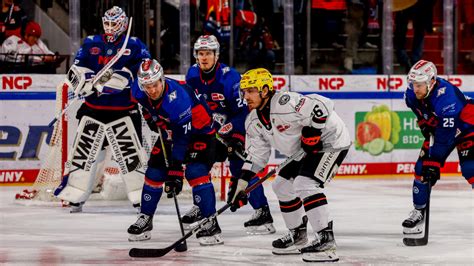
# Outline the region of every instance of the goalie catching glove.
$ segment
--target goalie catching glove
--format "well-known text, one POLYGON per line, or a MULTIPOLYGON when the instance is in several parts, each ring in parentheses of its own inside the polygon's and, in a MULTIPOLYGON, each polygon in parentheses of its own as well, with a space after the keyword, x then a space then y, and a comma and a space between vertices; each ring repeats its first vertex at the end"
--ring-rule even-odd
POLYGON ((174 163, 168 167, 167 180, 166 182, 165 180, 165 193, 167 193, 167 198, 172 198, 173 196, 173 192, 177 195, 182 191, 183 183, 184 171, 181 163, 174 163))
POLYGON ((247 204, 248 199, 245 191, 250 181, 255 175, 252 171, 246 170, 242 170, 241 176, 239 178, 233 177, 231 178, 229 186, 228 199, 228 204, 231 204, 230 211, 235 212, 239 208, 247 204))

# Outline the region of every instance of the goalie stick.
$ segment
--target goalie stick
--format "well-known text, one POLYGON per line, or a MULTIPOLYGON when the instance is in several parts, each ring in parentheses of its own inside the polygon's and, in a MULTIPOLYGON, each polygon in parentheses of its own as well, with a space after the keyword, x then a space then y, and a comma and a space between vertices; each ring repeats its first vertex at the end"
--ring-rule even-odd
MULTIPOLYGON (((125 52, 130 36, 133 17, 130 17, 129 23, 125 39, 123 44, 117 54, 96 74, 92 80, 92 84, 95 85, 104 75, 121 57, 125 52)), ((78 101, 79 97, 79 95, 75 95, 74 99, 70 102, 66 108, 61 111, 61 113, 57 114, 53 120, 48 124, 48 128, 54 125, 69 109, 72 106, 78 101)))
MULTIPOLYGON (((428 185, 427 194, 428 194, 427 199, 424 216, 424 234, 422 238, 416 238, 404 237, 403 239, 403 243, 407 246, 422 246, 427 245, 429 236, 429 226, 430 206, 431 184, 430 180, 428 180, 427 185, 428 185)), ((431 148, 434 142, 434 136, 430 134, 430 138, 429 155, 430 157, 430 154, 431 148)))
MULTIPOLYGON (((147 248, 132 248, 129 252, 129 257, 161 257, 165 255, 178 245, 183 241, 190 237, 201 228, 205 223, 219 215, 232 206, 229 202, 222 207, 214 214, 202 220, 185 235, 169 246, 164 248, 159 249, 147 248)), ((275 168, 269 172, 255 183, 245 189, 244 193, 248 194, 250 192, 254 190, 254 189, 276 173, 276 168, 275 168)), ((287 158, 284 162, 280 164, 278 168, 280 169, 284 167, 294 160, 298 158, 304 154, 304 150, 300 150, 300 151, 287 158)))

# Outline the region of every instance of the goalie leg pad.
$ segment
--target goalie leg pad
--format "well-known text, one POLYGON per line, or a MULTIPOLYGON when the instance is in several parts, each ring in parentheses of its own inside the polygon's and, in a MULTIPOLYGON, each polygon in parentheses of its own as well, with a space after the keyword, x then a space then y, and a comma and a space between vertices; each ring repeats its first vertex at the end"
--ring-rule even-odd
POLYGON ((140 203, 144 179, 146 160, 146 155, 132 121, 131 121, 130 117, 124 117, 107 124, 106 127, 106 134, 107 140, 112 150, 114 159, 117 163, 119 167, 121 176, 125 183, 129 200, 134 204, 140 203))
POLYGON ((87 200, 92 190, 94 184, 95 174, 97 167, 97 159, 101 160, 101 156, 105 156, 105 152, 101 151, 101 148, 104 140, 105 126, 104 124, 94 119, 87 116, 84 116, 78 126, 78 132, 74 141, 73 148, 69 155, 63 180, 61 184, 56 190, 54 194, 59 198, 65 201, 76 203, 83 202, 87 200))

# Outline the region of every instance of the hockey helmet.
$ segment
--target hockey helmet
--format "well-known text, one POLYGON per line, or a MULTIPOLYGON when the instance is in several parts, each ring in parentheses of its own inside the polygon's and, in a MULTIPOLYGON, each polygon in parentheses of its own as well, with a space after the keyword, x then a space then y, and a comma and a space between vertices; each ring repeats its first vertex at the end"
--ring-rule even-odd
POLYGON ((274 91, 273 83, 273 79, 271 74, 267 69, 261 68, 257 68, 255 69, 251 69, 244 73, 240 81, 240 89, 243 90, 251 88, 257 88, 260 93, 265 85, 266 86, 267 86, 269 91, 272 92, 274 91))
POLYGON ((112 42, 116 41, 120 35, 126 31, 128 27, 128 18, 125 12, 118 6, 115 6, 108 10, 107 10, 102 18, 103 26, 107 41, 112 42))
POLYGON ((194 45, 193 54, 196 59, 197 59, 199 50, 211 50, 215 52, 216 60, 218 59, 220 49, 220 45, 217 39, 214 35, 201 35, 197 40, 194 45))
POLYGON ((432 62, 424 60, 419 60, 416 64, 412 66, 407 77, 407 78, 408 83, 425 83, 428 87, 428 92, 426 97, 428 96, 433 86, 432 85, 432 80, 436 80, 437 76, 437 71, 436 66, 432 62))
POLYGON ((138 79, 138 83, 140 90, 145 91, 144 86, 145 85, 152 84, 159 80, 160 78, 162 83, 164 83, 164 74, 162 66, 160 65, 156 59, 152 59, 146 58, 141 64, 137 75, 138 79))

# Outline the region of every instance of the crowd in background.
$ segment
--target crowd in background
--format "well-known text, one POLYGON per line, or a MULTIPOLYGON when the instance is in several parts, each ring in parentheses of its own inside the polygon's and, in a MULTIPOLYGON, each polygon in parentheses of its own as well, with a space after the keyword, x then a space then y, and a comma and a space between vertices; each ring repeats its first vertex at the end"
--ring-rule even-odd
MULTIPOLYGON (((381 37, 383 0, 293 0, 294 20, 294 43, 296 74, 372 74, 381 73, 381 37), (306 40, 309 32, 310 40, 306 40)), ((264 67, 275 73, 284 74, 284 0, 190 0, 191 44, 200 35, 205 33, 217 36, 221 45, 221 60, 225 63, 230 63, 229 53, 231 32, 232 27, 234 49, 232 63, 240 72, 250 68, 264 67), (234 4, 233 23, 231 23, 230 4, 234 4)), ((154 57, 159 59, 167 73, 178 73, 180 62, 180 31, 179 0, 149 0, 148 11, 141 1, 81 1, 81 27, 83 36, 102 33, 101 18, 103 11, 113 5, 123 6, 129 15, 137 17, 133 30, 135 35, 146 41, 154 57), (156 42, 156 20, 152 9, 156 7, 156 1, 161 1, 161 15, 159 16, 161 25, 160 40, 156 42), (146 12, 150 15, 146 24, 140 22, 146 12), (156 54, 156 45, 160 46, 160 55, 156 54), (149 39, 146 38, 146 27, 149 27, 149 39)), ((396 72, 405 73, 413 63, 422 58, 425 45, 425 33, 442 35, 440 26, 433 23, 434 19, 442 24, 442 1, 430 0, 393 0, 394 52, 396 72)), ((8 37, 14 35, 23 41, 27 38, 25 29, 30 21, 20 7, 22 1, 3 0, 0 24, 0 41, 4 42, 8 37)), ((472 33, 474 23, 468 13, 474 11, 474 0, 460 0, 457 5, 461 7, 457 20, 462 21, 463 33, 472 33)), ((39 49, 31 49, 31 53, 51 54, 42 41, 37 33, 39 49)), ((32 56, 29 61, 47 63, 53 61, 50 57, 42 56, 40 60, 32 56)), ((3 60, 12 61, 20 59, 24 61, 25 57, 3 56, 3 60)), ((462 55, 470 60, 471 68, 474 63, 474 53, 462 55)), ((58 1, 57 4, 67 10, 69 1, 58 1)), ((438 55, 430 52, 427 56, 441 57, 442 47, 438 55)), ((1 53, 13 53, 3 47, 1 53)), ((471 37, 467 42, 474 42, 471 37)))

